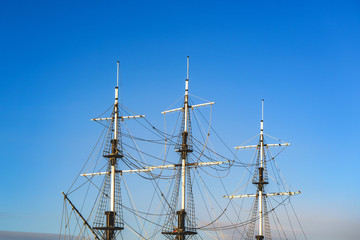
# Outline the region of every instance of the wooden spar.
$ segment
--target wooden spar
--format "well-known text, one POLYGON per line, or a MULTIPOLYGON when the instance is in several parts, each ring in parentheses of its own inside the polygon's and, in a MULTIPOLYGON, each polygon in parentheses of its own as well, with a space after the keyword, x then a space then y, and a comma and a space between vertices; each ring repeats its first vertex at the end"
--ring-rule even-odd
POLYGON ((75 211, 80 217, 84 222, 84 223, 91 231, 94 234, 95 238, 95 239, 100 240, 99 238, 93 229, 89 224, 87 221, 81 214, 73 204, 64 192, 61 193, 63 194, 65 198, 69 203, 75 211))
MULTIPOLYGON (((152 171, 156 169, 175 169, 176 167, 180 167, 183 165, 181 164, 172 164, 170 165, 165 165, 146 167, 141 169, 121 170, 116 170, 116 173, 121 173, 119 174, 126 173, 143 172, 147 172, 152 171)), ((215 162, 209 162, 191 163, 187 163, 186 166, 191 167, 203 166, 212 165, 218 165, 226 163, 231 163, 228 161, 219 161, 215 162)), ((110 174, 110 172, 99 172, 95 173, 86 173, 79 175, 81 176, 85 176, 85 177, 89 176, 104 175, 110 174)))

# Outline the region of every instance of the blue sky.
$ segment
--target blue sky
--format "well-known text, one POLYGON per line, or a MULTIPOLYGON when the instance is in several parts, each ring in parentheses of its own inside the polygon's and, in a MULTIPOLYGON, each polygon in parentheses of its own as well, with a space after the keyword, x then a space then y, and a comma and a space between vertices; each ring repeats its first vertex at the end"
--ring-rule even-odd
POLYGON ((257 133, 261 98, 265 99, 265 127, 269 134, 290 141, 293 145, 285 154, 285 160, 279 164, 288 182, 304 192, 294 201, 309 239, 325 239, 356 238, 360 233, 360 209, 357 203, 360 196, 355 186, 358 180, 359 157, 356 143, 359 133, 357 122, 360 116, 358 106, 360 67, 360 4, 356 1, 179 1, 39 1, 0 1, 0 75, 1 83, 0 94, 1 164, 0 231, 15 231, 58 233, 62 200, 60 192, 68 188, 96 140, 99 130, 89 119, 99 114, 112 102, 116 73, 116 60, 120 60, 125 105, 139 113, 147 114, 152 122, 162 124, 161 112, 183 94, 186 55, 190 55, 191 91, 196 95, 216 102, 214 125, 229 145, 238 145, 257 133))

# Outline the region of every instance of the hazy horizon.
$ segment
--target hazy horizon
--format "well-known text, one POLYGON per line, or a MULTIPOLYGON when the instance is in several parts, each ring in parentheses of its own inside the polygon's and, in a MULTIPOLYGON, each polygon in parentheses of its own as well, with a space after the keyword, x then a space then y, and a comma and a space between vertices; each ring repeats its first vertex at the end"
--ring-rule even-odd
POLYGON ((6 231, 0 231, 0 240, 57 240, 59 239, 59 235, 58 234, 44 233, 26 232, 6 231))

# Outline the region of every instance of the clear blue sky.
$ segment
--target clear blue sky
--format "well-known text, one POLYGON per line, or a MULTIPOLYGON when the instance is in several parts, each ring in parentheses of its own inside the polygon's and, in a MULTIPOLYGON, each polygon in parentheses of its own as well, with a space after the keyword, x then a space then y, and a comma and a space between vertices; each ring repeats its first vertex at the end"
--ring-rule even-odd
POLYGON ((230 146, 241 143, 258 132, 260 99, 266 99, 265 126, 270 134, 294 143, 280 166, 288 182, 304 192, 295 202, 309 239, 356 239, 360 233, 360 194, 357 189, 359 161, 357 141, 359 133, 358 121, 360 117, 358 103, 360 84, 360 5, 358 1, 108 1, 4 1, 0 1, 0 75, 1 83, 0 94, 1 164, 0 187, 0 230, 58 233, 62 200, 60 192, 67 189, 97 138, 98 128, 88 120, 102 112, 112 102, 115 79, 116 59, 121 61, 125 105, 161 124, 160 112, 168 107, 183 93, 186 55, 191 56, 191 89, 195 95, 216 101, 215 126, 230 146))

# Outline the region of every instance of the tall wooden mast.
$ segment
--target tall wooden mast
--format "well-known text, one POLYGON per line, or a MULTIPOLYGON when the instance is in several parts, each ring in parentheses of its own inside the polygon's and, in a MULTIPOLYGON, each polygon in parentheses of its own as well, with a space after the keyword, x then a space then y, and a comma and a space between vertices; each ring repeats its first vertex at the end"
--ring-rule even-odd
POLYGON ((265 193, 265 186, 269 183, 267 179, 267 168, 265 150, 269 147, 274 147, 289 146, 291 143, 267 144, 264 141, 264 100, 262 100, 262 117, 260 123, 260 137, 259 141, 257 145, 252 145, 235 147, 235 149, 239 149, 256 148, 258 161, 256 174, 254 178, 253 184, 257 186, 256 194, 231 195, 223 197, 232 199, 235 198, 242 198, 255 197, 255 203, 252 210, 254 214, 254 219, 250 220, 253 222, 249 226, 247 233, 247 239, 252 239, 255 237, 256 240, 264 240, 262 239, 270 240, 271 238, 270 226, 269 225, 267 207, 266 198, 269 196, 275 196, 292 195, 300 193, 300 191, 294 192, 287 192, 265 193), (258 222, 258 228, 257 232, 254 237, 254 230, 255 222, 258 222))
POLYGON ((189 55, 187 58, 187 77, 185 83, 184 109, 184 129, 182 133, 182 144, 180 149, 178 150, 181 154, 182 159, 181 172, 181 209, 177 212, 178 218, 178 232, 183 234, 179 234, 176 239, 181 240, 185 240, 185 235, 192 234, 196 234, 193 232, 185 231, 185 218, 186 212, 185 208, 186 190, 186 170, 187 159, 188 153, 192 152, 188 145, 188 116, 189 112, 188 95, 188 91, 189 69, 189 55))
MULTIPOLYGON (((183 128, 181 134, 180 146, 175 150, 180 153, 181 162, 177 164, 158 166, 142 170, 145 171, 151 171, 160 168, 162 169, 169 168, 180 170, 180 186, 174 186, 174 193, 178 193, 178 187, 181 189, 180 204, 180 210, 176 211, 177 219, 170 217, 167 222, 162 233, 171 239, 180 240, 189 239, 193 235, 197 234, 195 224, 194 203, 192 197, 191 180, 189 172, 191 167, 197 167, 222 164, 229 161, 207 162, 189 163, 188 158, 189 155, 192 151, 192 147, 189 143, 191 134, 190 129, 190 110, 197 108, 215 104, 211 102, 189 106, 189 57, 188 55, 187 60, 187 76, 185 82, 185 91, 183 107, 161 112, 164 114, 179 111, 183 111, 183 128), (185 205, 187 201, 188 206, 185 205)), ((170 210, 171 214, 178 207, 174 205, 170 210)), ((174 199, 172 202, 176 203, 178 201, 174 199)), ((178 194, 175 194, 175 198, 177 198, 178 194)))
MULTIPOLYGON (((119 100, 118 102, 119 94, 118 86, 119 82, 119 61, 117 61, 117 85, 115 88, 115 97, 113 115, 108 118, 103 118, 91 119, 94 121, 111 121, 112 130, 110 128, 110 135, 112 132, 112 139, 110 139, 110 148, 108 153, 103 155, 104 158, 108 159, 108 172, 93 173, 81 174, 81 176, 93 176, 106 175, 110 177, 110 192, 108 193, 103 192, 104 197, 109 199, 109 203, 108 210, 104 212, 106 218, 105 223, 101 222, 96 224, 99 225, 92 228, 103 233, 102 235, 105 240, 114 240, 118 232, 123 230, 123 222, 122 216, 115 217, 118 215, 116 206, 122 199, 116 199, 116 192, 120 190, 120 184, 119 180, 116 180, 116 174, 122 173, 123 171, 117 169, 119 159, 123 159, 122 149, 119 149, 119 143, 121 143, 120 127, 120 122, 126 119, 132 119, 145 117, 144 115, 128 116, 120 116, 119 109, 119 100)), ((126 172, 132 172, 131 170, 126 172)), ((120 195, 117 197, 121 197, 120 195)))
POLYGON ((115 239, 115 235, 116 231, 121 231, 124 227, 116 226, 115 221, 116 214, 115 205, 116 200, 115 197, 115 190, 117 186, 115 179, 116 175, 116 167, 118 160, 122 158, 123 156, 119 150, 118 147, 119 138, 118 134, 119 128, 119 118, 118 93, 119 71, 119 61, 117 61, 117 85, 115 88, 114 114, 113 117, 113 137, 111 140, 111 153, 103 156, 109 160, 108 164, 110 168, 110 192, 109 211, 105 211, 106 219, 106 227, 95 227, 94 229, 102 230, 105 231, 105 240, 111 240, 115 239))

